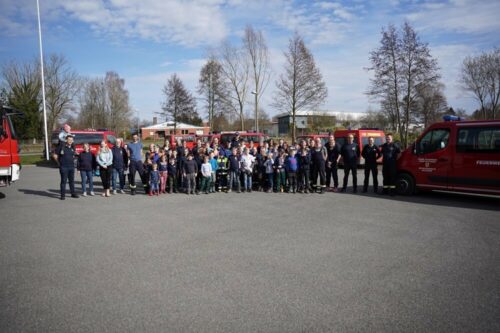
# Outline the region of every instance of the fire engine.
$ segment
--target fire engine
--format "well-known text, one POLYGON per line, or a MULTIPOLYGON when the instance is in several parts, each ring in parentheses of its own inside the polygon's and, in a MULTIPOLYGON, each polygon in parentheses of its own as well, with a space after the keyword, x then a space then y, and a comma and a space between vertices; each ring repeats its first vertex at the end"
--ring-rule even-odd
POLYGON ((435 190, 500 195, 500 120, 470 121, 463 121, 459 117, 445 116, 444 121, 432 125, 421 134, 414 144, 404 151, 398 161, 398 180, 397 189, 400 194, 411 195, 418 189, 423 190, 435 190))
POLYGON ((21 166, 19 152, 20 151, 16 134, 11 117, 21 114, 9 107, 3 106, 0 101, 0 187, 9 185, 19 179, 21 166))

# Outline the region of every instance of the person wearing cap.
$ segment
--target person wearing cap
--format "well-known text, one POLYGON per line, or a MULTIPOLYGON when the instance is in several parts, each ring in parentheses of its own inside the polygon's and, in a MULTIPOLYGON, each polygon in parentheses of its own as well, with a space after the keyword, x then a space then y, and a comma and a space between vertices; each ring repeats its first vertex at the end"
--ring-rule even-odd
POLYGON ((73 144, 73 137, 71 134, 67 134, 65 138, 66 142, 58 147, 55 154, 55 159, 59 166, 60 176, 61 177, 60 184, 60 199, 65 201, 66 185, 68 182, 69 184, 72 199, 73 198, 79 198, 75 191, 74 180, 75 168, 75 164, 74 160, 77 154, 75 148, 73 144))

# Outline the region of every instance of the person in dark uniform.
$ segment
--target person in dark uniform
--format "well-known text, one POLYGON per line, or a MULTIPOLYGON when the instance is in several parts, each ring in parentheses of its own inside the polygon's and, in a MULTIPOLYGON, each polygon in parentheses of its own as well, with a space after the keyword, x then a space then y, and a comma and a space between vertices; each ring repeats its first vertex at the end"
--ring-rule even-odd
POLYGON ((381 152, 383 159, 383 190, 382 194, 389 194, 393 197, 396 193, 397 166, 397 161, 400 156, 401 151, 399 147, 393 142, 393 137, 391 133, 386 136, 386 143, 383 144, 381 148, 381 152))
POLYGON ((311 149, 311 159, 313 168, 312 177, 312 184, 313 188, 318 188, 317 183, 317 179, 319 175, 320 178, 320 188, 319 193, 323 194, 326 187, 326 167, 327 153, 326 149, 322 146, 321 139, 318 138, 316 141, 315 147, 311 149))
POLYGON ((75 167, 74 160, 76 155, 76 151, 73 142, 73 136, 70 134, 66 134, 66 143, 60 144, 56 151, 56 160, 59 166, 60 175, 61 179, 60 184, 60 199, 65 201, 66 185, 69 181, 69 185, 72 198, 79 198, 75 191, 74 181, 75 167))
POLYGON ((377 164, 377 160, 381 155, 380 150, 378 146, 374 144, 374 138, 369 136, 368 143, 363 148, 361 156, 365 159, 364 176, 364 180, 363 193, 366 193, 368 188, 370 172, 372 174, 373 182, 373 189, 374 193, 378 193, 378 181, 377 177, 378 173, 377 164))
POLYGON ((327 152, 326 175, 326 187, 330 189, 331 181, 332 176, 333 178, 334 186, 332 190, 337 193, 338 185, 338 162, 340 158, 340 146, 336 143, 333 135, 329 135, 329 141, 325 145, 327 152))
POLYGON ((218 192, 224 191, 227 192, 228 188, 228 161, 227 157, 223 154, 219 154, 217 158, 216 182, 216 188, 218 192))
POLYGON ((358 160, 360 156, 359 146, 353 142, 355 137, 350 133, 347 138, 347 143, 344 144, 341 149, 341 155, 343 159, 344 169, 344 173, 343 186, 340 192, 345 192, 347 187, 348 180, 349 174, 352 170, 353 186, 353 193, 357 193, 357 168, 358 160))

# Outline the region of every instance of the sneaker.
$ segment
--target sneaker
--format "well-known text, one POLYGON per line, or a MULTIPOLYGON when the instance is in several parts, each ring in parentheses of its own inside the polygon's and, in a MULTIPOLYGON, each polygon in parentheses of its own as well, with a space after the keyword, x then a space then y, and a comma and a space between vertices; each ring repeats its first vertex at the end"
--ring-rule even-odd
POLYGON ((112 193, 114 195, 118 194, 117 193, 117 190, 113 190, 112 193))
POLYGON ((125 194, 125 192, 122 188, 120 191, 121 194, 125 194))
POLYGON ((81 194, 83 195, 81 196, 86 197, 87 195, 87 193, 85 192, 81 194))
POLYGON ((61 200, 65 200, 65 196, 61 196, 60 199, 61 200))
POLYGON ((94 196, 95 194, 92 190, 90 193, 90 196, 94 196))

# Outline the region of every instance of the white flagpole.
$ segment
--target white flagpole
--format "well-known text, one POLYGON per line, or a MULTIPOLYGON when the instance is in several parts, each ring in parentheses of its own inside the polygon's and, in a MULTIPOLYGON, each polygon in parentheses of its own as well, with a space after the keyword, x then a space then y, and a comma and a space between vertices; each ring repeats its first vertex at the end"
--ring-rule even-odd
POLYGON ((46 105, 45 96, 44 72, 43 50, 42 45, 41 23, 40 18, 39 0, 36 0, 37 5, 38 27, 39 38, 40 58, 41 75, 42 91, 43 113, 44 125, 45 143, 46 159, 49 160, 49 151, 47 121, 46 105))

